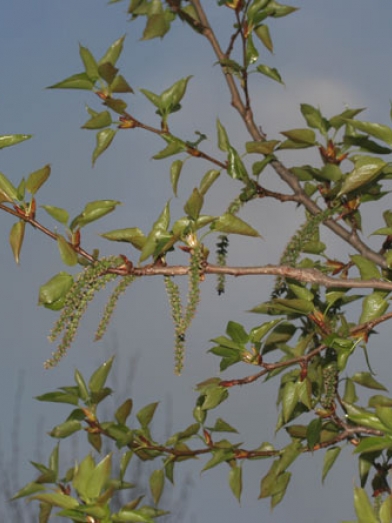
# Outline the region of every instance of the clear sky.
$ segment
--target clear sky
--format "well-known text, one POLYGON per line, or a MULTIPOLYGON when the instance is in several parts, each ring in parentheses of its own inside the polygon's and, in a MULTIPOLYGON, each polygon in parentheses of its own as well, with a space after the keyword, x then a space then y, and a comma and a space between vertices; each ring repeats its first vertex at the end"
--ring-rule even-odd
MULTIPOLYGON (((220 118, 238 144, 246 138, 241 122, 230 106, 228 95, 208 43, 178 24, 163 41, 140 42, 142 25, 126 22, 126 2, 107 6, 103 0, 66 1, 40 0, 14 0, 3 7, 0 22, 0 134, 33 133, 35 138, 19 146, 1 151, 0 170, 17 183, 20 178, 50 162, 52 169, 51 179, 39 193, 39 204, 61 205, 77 215, 87 201, 109 198, 124 201, 124 205, 114 214, 89 227, 83 240, 88 251, 98 245, 105 254, 113 248, 96 235, 113 228, 139 226, 146 232, 171 194, 169 178, 170 161, 157 163, 149 158, 163 146, 159 138, 134 131, 119 133, 112 147, 91 167, 94 134, 80 129, 87 118, 86 103, 99 110, 99 102, 88 92, 47 90, 43 88, 81 70, 78 48, 79 42, 99 57, 117 37, 127 34, 120 68, 132 87, 159 92, 179 79, 193 74, 183 105, 183 111, 173 117, 174 129, 192 138, 195 129, 210 136, 214 148, 216 116, 220 118)), ((44 460, 55 442, 43 434, 65 417, 68 409, 32 401, 32 397, 72 382, 75 367, 87 375, 116 349, 118 381, 126 382, 131 356, 138 355, 137 371, 131 385, 136 407, 161 399, 161 422, 165 416, 165 404, 172 403, 174 432, 192 423, 191 413, 196 397, 192 387, 199 381, 218 373, 218 361, 207 353, 210 339, 222 333, 231 318, 253 327, 259 319, 243 312, 262 301, 269 287, 267 280, 230 281, 224 298, 217 298, 212 285, 204 284, 201 309, 190 332, 185 370, 181 377, 173 378, 172 344, 173 334, 162 281, 158 278, 137 282, 122 299, 105 341, 94 345, 92 336, 105 300, 97 299, 81 325, 80 334, 65 360, 55 370, 43 370, 43 363, 54 349, 46 340, 56 314, 36 306, 39 286, 63 268, 55 244, 32 229, 27 231, 20 267, 14 264, 7 239, 13 218, 0 214, 1 298, 0 302, 2 363, 0 367, 1 451, 7 462, 16 436, 11 429, 16 404, 20 401, 19 436, 20 485, 30 480, 34 472, 27 460, 35 459, 37 431, 44 460), (22 374, 25 389, 18 401, 17 382, 22 374)), ((389 125, 389 105, 392 94, 391 30, 392 3, 380 0, 292 0, 301 9, 293 15, 270 24, 276 55, 265 57, 265 63, 280 70, 286 87, 261 78, 251 82, 256 119, 271 139, 281 130, 304 125, 298 107, 303 101, 320 107, 328 116, 349 107, 368 107, 365 119, 389 125)), ((244 465, 245 485, 241 508, 229 491, 225 466, 200 474, 202 463, 192 463, 193 484, 187 517, 182 523, 253 521, 319 523, 353 519, 352 486, 358 477, 349 447, 342 461, 332 471, 323 488, 321 484, 322 456, 304 457, 294 467, 294 476, 283 503, 271 513, 267 502, 257 501, 259 482, 269 463, 258 462, 244 465)), ((251 206, 242 216, 261 232, 265 240, 237 241, 230 262, 248 264, 277 262, 280 247, 302 221, 303 215, 290 206, 271 220, 271 202, 251 206)), ((239 429, 243 427, 243 440, 249 448, 274 439, 273 428, 275 421, 274 386, 253 386, 233 392, 231 401, 217 413, 239 429)), ((382 382, 389 377, 385 370, 392 362, 385 334, 375 344, 372 362, 382 382)), ((184 198, 208 168, 203 162, 188 162, 180 185, 179 196, 184 198)), ((154 112, 140 94, 130 97, 130 109, 136 117, 155 125, 154 112)), ((235 193, 229 185, 222 193, 211 191, 211 202, 216 197, 223 210, 235 193)), ((221 35, 223 9, 211 8, 211 23, 221 35)), ((381 208, 364 235, 380 226, 381 208)), ((311 161, 303 151, 294 161, 298 164, 311 161)), ((40 211, 39 217, 52 228, 55 224, 40 211)), ((173 213, 180 212, 182 203, 173 202, 173 213)), ((273 175, 269 173, 268 183, 274 188, 273 175)))

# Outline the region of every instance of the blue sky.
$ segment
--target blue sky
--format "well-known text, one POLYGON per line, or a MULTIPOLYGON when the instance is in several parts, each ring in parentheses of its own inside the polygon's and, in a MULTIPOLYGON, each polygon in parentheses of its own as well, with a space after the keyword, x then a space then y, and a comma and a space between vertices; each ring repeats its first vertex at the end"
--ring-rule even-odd
MULTIPOLYGON (((173 129, 192 139, 195 129, 208 135, 214 148, 216 116, 220 118, 238 144, 247 138, 237 115, 229 104, 229 97, 207 42, 179 25, 162 41, 139 42, 143 26, 125 21, 126 2, 108 6, 102 1, 13 0, 3 11, 0 20, 0 134, 33 133, 35 138, 17 147, 2 150, 0 170, 15 182, 49 162, 53 168, 51 178, 39 194, 39 204, 61 205, 77 215, 86 201, 109 198, 125 202, 116 213, 89 227, 83 240, 87 251, 98 245, 107 254, 112 247, 98 238, 97 233, 120 227, 140 226, 146 232, 171 194, 168 162, 156 162, 149 158, 163 146, 158 137, 132 131, 119 133, 112 147, 91 167, 94 134, 80 129, 87 118, 86 103, 99 110, 99 103, 87 92, 45 90, 47 86, 81 70, 78 48, 79 42, 99 57, 116 38, 126 33, 124 53, 118 65, 134 89, 143 87, 158 93, 182 77, 193 74, 181 112, 173 116, 173 129)), ((91 339, 105 300, 98 299, 86 316, 74 346, 58 368, 46 372, 42 365, 54 348, 46 340, 56 314, 37 306, 38 286, 63 269, 55 244, 35 231, 27 230, 20 267, 14 264, 7 240, 13 220, 4 214, 0 216, 0 236, 4 241, 0 251, 1 297, 0 301, 2 360, 0 375, 1 414, 1 446, 7 455, 13 440, 8 425, 12 421, 18 375, 23 372, 24 386, 20 412, 20 482, 27 482, 34 473, 27 460, 35 458, 37 424, 46 432, 67 414, 66 408, 37 403, 30 398, 71 382, 75 367, 88 375, 117 346, 119 380, 126 380, 131 356, 140 356, 131 391, 138 409, 151 401, 162 400, 162 421, 167 398, 171 398, 174 415, 173 432, 192 423, 191 411, 196 397, 193 384, 218 373, 218 362, 207 352, 209 339, 222 333, 231 318, 253 327, 259 319, 243 312, 263 300, 269 287, 267 280, 231 281, 223 300, 205 283, 200 311, 190 332, 185 370, 181 378, 173 378, 172 346, 173 332, 162 281, 157 278, 137 282, 122 300, 105 341, 95 345, 91 339)), ((251 82, 256 119, 271 139, 281 130, 304 125, 298 106, 304 102, 318 106, 328 115, 342 111, 345 105, 369 108, 364 117, 368 120, 389 124, 389 102, 392 97, 391 36, 392 4, 383 1, 349 0, 310 1, 300 0, 291 3, 301 8, 296 14, 271 23, 276 55, 265 57, 265 63, 280 70, 286 87, 261 78, 251 82)), ((194 484, 187 522, 220 521, 231 523, 241 520, 275 523, 295 521, 324 523, 353 518, 351 485, 357 480, 355 462, 348 447, 342 464, 338 464, 322 488, 320 477, 323 456, 305 457, 294 468, 295 474, 283 503, 271 514, 267 502, 257 501, 260 478, 268 465, 258 462, 244 465, 245 487, 241 508, 230 493, 224 466, 199 475, 203 463, 192 464, 194 484)), ((289 206, 271 221, 271 201, 249 207, 244 215, 261 233, 266 240, 236 241, 230 262, 248 264, 277 262, 280 247, 302 221, 302 213, 289 206)), ((235 426, 244 428, 244 440, 249 448, 273 437, 276 410, 272 402, 274 386, 252 387, 233 392, 230 405, 217 413, 235 426)), ((184 199, 209 167, 203 162, 188 162, 179 188, 180 197, 184 199)), ((130 109, 135 116, 154 125, 154 111, 140 94, 130 97, 130 109)), ((376 357, 387 348, 385 332, 376 343, 373 363, 383 380, 392 356, 376 357)), ((223 210, 236 191, 228 184, 221 192, 211 190, 211 203, 216 199, 223 210)), ((229 11, 210 6, 212 23, 220 35, 229 11)), ((379 226, 382 209, 376 209, 366 235, 379 226)), ((55 443, 42 434, 44 455, 55 443)), ((302 152, 294 161, 304 163, 313 159, 302 152)), ((184 200, 172 203, 174 213, 180 213, 184 200)), ((55 224, 41 212, 38 217, 52 228, 55 224)), ((271 172, 267 180, 272 188, 276 185, 271 172)))

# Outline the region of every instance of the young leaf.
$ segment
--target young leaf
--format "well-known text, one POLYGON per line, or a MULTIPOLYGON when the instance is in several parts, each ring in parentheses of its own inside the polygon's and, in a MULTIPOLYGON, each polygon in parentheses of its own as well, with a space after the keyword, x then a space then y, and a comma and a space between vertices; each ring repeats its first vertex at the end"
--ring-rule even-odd
POLYGON ((324 481, 328 473, 331 469, 333 465, 338 457, 341 451, 341 447, 332 447, 328 449, 327 450, 324 457, 324 461, 322 473, 322 481, 324 484, 324 481))
POLYGON ((165 480, 165 475, 163 469, 156 469, 151 475, 149 480, 150 488, 154 504, 158 506, 163 491, 165 480))
POLYGON ((110 128, 104 129, 97 132, 96 139, 96 146, 93 152, 92 159, 93 166, 94 165, 98 157, 109 147, 113 140, 116 133, 116 131, 110 128))
POLYGON ((364 489, 358 487, 354 487, 354 505, 356 514, 358 519, 358 523, 378 523, 378 519, 376 516, 373 508, 364 489))
POLYGON ((9 201, 18 200, 18 191, 6 176, 0 172, 0 189, 1 193, 7 197, 9 201))
POLYGON ((180 102, 185 94, 188 82, 192 76, 189 76, 178 81, 165 91, 161 93, 160 98, 160 107, 163 113, 168 114, 179 107, 180 102))
POLYGON ((197 220, 204 202, 204 199, 197 188, 195 188, 192 193, 185 205, 184 208, 185 213, 193 220, 197 220))
POLYGON ((45 165, 44 167, 30 174, 26 182, 26 190, 32 194, 35 194, 39 189, 46 181, 49 178, 51 170, 50 165, 45 165))
POLYGON ((110 126, 112 122, 112 119, 110 114, 109 111, 103 111, 99 113, 98 113, 88 120, 82 127, 84 129, 88 129, 92 130, 101 129, 110 126))
POLYGON ((78 256, 71 244, 61 235, 57 235, 57 243, 61 258, 64 263, 69 266, 73 266, 77 264, 78 260, 78 256))
POLYGON ((230 469, 229 474, 229 485, 232 491, 238 502, 240 502, 241 495, 242 491, 242 467, 238 466, 235 466, 230 469))
POLYGON ((98 70, 98 65, 95 59, 90 51, 85 47, 79 44, 79 53, 84 65, 86 74, 91 81, 95 83, 99 77, 98 70))
POLYGON ((271 38, 269 29, 268 25, 262 24, 258 26, 257 26, 254 31, 257 36, 261 41, 266 48, 272 53, 273 53, 273 43, 271 38))
POLYGON ((41 207, 53 218, 59 222, 65 225, 68 221, 69 220, 69 216, 68 212, 64 209, 53 206, 47 205, 42 205, 41 207))
POLYGON ((272 68, 266 65, 262 64, 257 67, 256 70, 260 73, 266 76, 283 85, 284 85, 284 83, 277 69, 276 68, 272 68))
POLYGON ((227 133, 225 129, 221 123, 219 119, 217 119, 216 125, 217 123, 218 144, 219 149, 225 152, 227 152, 230 146, 230 144, 227 133))
POLYGON ((365 297, 362 303, 362 312, 358 323, 365 323, 372 320, 378 318, 384 314, 388 307, 388 302, 384 299, 382 295, 376 291, 369 295, 365 297))
POLYGON ((50 307, 59 302, 61 303, 69 290, 73 284, 73 277, 69 274, 64 272, 60 272, 49 280, 48 282, 40 287, 38 304, 46 307, 50 307))
POLYGON ((392 129, 389 127, 381 124, 361 121, 357 120, 347 119, 346 122, 353 127, 386 143, 392 147, 392 129))
POLYGON ((94 372, 90 378, 89 383, 89 387, 92 393, 96 393, 100 391, 104 386, 106 382, 108 375, 110 372, 114 358, 114 355, 110 359, 105 362, 94 372))
POLYGON ((101 59, 99 60, 98 65, 109 63, 114 67, 122 51, 123 47, 123 41, 124 43, 125 35, 114 42, 107 50, 101 59))
POLYGON ((104 238, 111 241, 127 242, 132 244, 136 249, 141 250, 145 244, 146 238, 142 231, 138 228, 129 228, 119 229, 100 234, 104 238))
POLYGON ((386 390, 389 390, 383 385, 376 380, 375 379, 370 372, 358 372, 351 376, 351 380, 356 383, 363 386, 371 389, 388 391, 386 390))
POLYGON ((20 220, 14 224, 11 228, 9 239, 11 247, 14 257, 16 263, 19 264, 20 258, 20 253, 22 246, 24 237, 25 227, 25 221, 20 220))
POLYGON ((30 139, 33 135, 19 134, 14 134, 10 135, 0 135, 0 149, 7 147, 9 147, 17 144, 23 141, 30 139))
POLYGON ((220 175, 220 171, 213 169, 208 171, 207 171, 203 177, 200 183, 199 190, 200 194, 204 196, 209 189, 215 181, 220 175))
POLYGON ((155 402, 148 405, 142 408, 136 415, 137 418, 142 428, 148 428, 148 427, 152 420, 159 403, 155 402))
POLYGON ((177 191, 178 183, 181 172, 184 163, 182 160, 176 159, 172 164, 170 170, 170 178, 173 192, 176 197, 177 195, 177 191))
POLYGON ((48 87, 50 89, 74 89, 89 90, 93 90, 95 82, 94 83, 84 71, 83 73, 79 73, 71 76, 59 82, 48 87))
POLYGON ((229 213, 226 213, 216 219, 211 226, 211 230, 223 232, 227 234, 238 234, 247 236, 258 237, 262 237, 259 233, 248 224, 239 218, 229 213))
POLYGON ((379 158, 367 156, 360 156, 355 160, 354 168, 344 181, 341 189, 337 196, 341 196, 359 188, 369 183, 377 178, 387 163, 379 158))
POLYGON ((116 206, 121 204, 121 202, 113 200, 100 200, 87 203, 84 209, 81 214, 77 215, 72 221, 70 225, 70 229, 73 230, 77 228, 81 228, 113 211, 116 207, 116 206))

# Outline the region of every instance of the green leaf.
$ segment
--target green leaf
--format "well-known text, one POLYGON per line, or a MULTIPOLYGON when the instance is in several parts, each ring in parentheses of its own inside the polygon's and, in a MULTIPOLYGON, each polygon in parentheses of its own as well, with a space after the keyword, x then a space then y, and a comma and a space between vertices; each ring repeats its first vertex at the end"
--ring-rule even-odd
POLYGON ((390 436, 368 436, 370 437, 363 438, 355 449, 354 452, 357 454, 366 454, 379 451, 387 450, 392 448, 392 440, 390 436))
POLYGON ((101 129, 107 127, 112 124, 112 119, 110 113, 106 110, 99 113, 98 113, 88 120, 82 127, 84 129, 88 129, 92 130, 101 129))
POLYGON ((392 129, 389 127, 381 124, 361 121, 351 119, 347 119, 346 122, 353 127, 386 143, 392 147, 392 129))
POLYGON ((45 490, 45 486, 38 484, 34 482, 31 482, 27 484, 14 495, 11 499, 11 500, 15 500, 24 497, 29 496, 38 492, 45 490))
POLYGON ((82 429, 81 423, 77 420, 68 420, 61 424, 54 427, 50 433, 51 436, 55 438, 65 438, 78 431, 82 429))
POLYGON ((375 514, 374 510, 370 501, 369 500, 365 490, 358 487, 354 487, 354 505, 356 514, 358 519, 358 523, 378 523, 378 519, 375 514))
POLYGON ((367 184, 376 179, 387 164, 379 158, 367 156, 358 156, 354 164, 354 168, 344 181, 341 189, 337 196, 341 196, 359 188, 367 184))
POLYGON ((306 435, 309 448, 313 451, 314 448, 316 444, 320 442, 320 434, 322 426, 322 419, 320 418, 314 418, 309 424, 307 428, 307 433, 306 435))
POLYGON ((38 304, 46 307, 51 308, 57 304, 62 303, 67 293, 73 285, 73 277, 69 274, 64 272, 60 272, 49 280, 49 281, 40 287, 39 294, 39 299, 38 304))
POLYGON ((68 221, 69 220, 69 216, 68 212, 64 209, 49 205, 42 205, 41 207, 53 218, 59 222, 65 225, 68 221))
POLYGON ((79 502, 74 498, 68 495, 60 493, 55 492, 51 493, 46 493, 38 494, 31 498, 37 500, 62 508, 66 509, 70 509, 75 508, 79 506, 79 502))
POLYGON ((362 312, 358 323, 365 323, 373 320, 378 318, 384 314, 388 307, 388 303, 379 292, 376 291, 369 295, 365 297, 362 303, 362 312))
POLYGON ((234 457, 234 453, 233 450, 224 448, 226 449, 221 449, 214 451, 212 457, 206 464, 203 468, 202 470, 203 472, 215 467, 221 463, 226 462, 230 460, 234 457))
POLYGON ((78 262, 78 256, 76 252, 70 243, 61 235, 57 235, 57 243, 61 258, 64 263, 69 266, 75 266, 78 262))
POLYGON ((110 372, 114 358, 113 356, 101 365, 91 376, 89 382, 89 388, 91 392, 96 393, 100 391, 104 386, 106 382, 108 375, 110 372))
POLYGON ((330 118, 329 121, 330 124, 334 129, 339 130, 342 126, 347 125, 347 120, 351 118, 353 118, 360 113, 364 111, 364 107, 359 109, 347 109, 341 113, 330 118))
POLYGON ((127 107, 127 104, 121 99, 117 99, 109 97, 107 97, 104 102, 104 105, 108 107, 117 113, 121 115, 123 115, 127 107))
POLYGON ((110 91, 113 93, 133 93, 134 91, 122 75, 117 75, 114 79, 110 85, 110 91))
MULTIPOLYGON (((376 415, 385 426, 388 430, 387 430, 391 435, 392 431, 392 411, 390 407, 382 406, 376 406, 376 415)), ((391 440, 391 444, 392 446, 392 442, 391 440)))
POLYGON ((142 40, 147 40, 160 37, 161 38, 168 32, 170 28, 170 24, 166 15, 162 12, 163 13, 153 14, 148 17, 146 26, 143 32, 142 40))
POLYGON ((246 182, 249 178, 247 171, 237 151, 233 147, 229 146, 228 151, 227 172, 231 178, 240 180, 246 182))
POLYGON ((184 212, 193 220, 197 220, 200 214, 201 209, 203 205, 204 201, 203 195, 199 191, 196 187, 192 193, 188 200, 184 206, 184 212))
POLYGON ((264 64, 257 66, 256 70, 260 73, 284 85, 284 83, 277 69, 276 68, 272 68, 264 64))
POLYGON ((281 322, 281 320, 279 319, 275 319, 265 323, 258 327, 254 327, 250 332, 250 341, 253 343, 257 343, 261 341, 263 337, 269 333, 277 324, 281 322))
POLYGON ((78 396, 62 391, 56 391, 37 396, 34 398, 39 401, 42 401, 58 403, 64 403, 74 405, 78 405, 79 401, 78 396))
POLYGON ((289 420, 294 410, 297 405, 299 397, 298 392, 298 387, 293 382, 288 382, 284 387, 282 395, 282 409, 283 419, 286 424, 289 420))
POLYGON ((121 204, 121 202, 113 200, 97 200, 86 204, 84 210, 78 215, 73 219, 70 225, 70 229, 73 230, 77 228, 81 228, 94 221, 106 215, 114 210, 116 206, 121 204))
POLYGON ((165 475, 163 469, 156 469, 151 475, 149 480, 150 488, 154 504, 158 506, 164 488, 165 480, 165 475))
POLYGON ((125 37, 126 36, 123 36, 115 41, 107 50, 100 60, 99 59, 98 65, 103 65, 101 64, 110 63, 114 67, 121 53, 123 48, 123 44, 125 37))
POLYGON ((87 76, 94 84, 99 77, 98 70, 98 65, 95 59, 90 51, 85 47, 79 44, 79 53, 82 60, 85 68, 85 72, 87 76))
POLYGON ((99 497, 104 488, 108 485, 111 473, 112 463, 112 454, 108 454, 97 464, 90 477, 88 481, 88 485, 86 490, 86 494, 88 498, 94 501, 99 497))
POLYGON ((20 260, 20 253, 22 246, 24 237, 25 229, 25 223, 23 220, 19 220, 19 221, 13 224, 10 231, 9 240, 13 255, 16 263, 19 264, 20 260))
POLYGON ((160 98, 160 105, 159 107, 164 114, 168 114, 172 112, 177 109, 182 99, 185 94, 188 82, 193 76, 189 76, 178 81, 169 88, 161 93, 160 98))
POLYGON ((230 145, 230 144, 227 133, 224 127, 221 123, 219 119, 217 119, 216 124, 217 126, 218 144, 219 149, 225 152, 228 152, 230 145))
POLYGON ((205 411, 214 409, 216 407, 221 403, 226 400, 229 394, 226 387, 215 386, 206 390, 201 408, 205 411))
POLYGON ((0 190, 7 199, 7 200, 11 202, 14 200, 18 200, 18 191, 5 175, 0 172, 0 190))
POLYGON ((170 170, 170 178, 173 192, 175 196, 178 196, 177 191, 178 183, 181 172, 184 163, 182 160, 176 159, 172 164, 170 170))
POLYGON ((350 258, 358 268, 360 272, 361 279, 365 280, 372 279, 380 280, 381 276, 380 272, 376 264, 372 261, 360 255, 351 255, 350 258))
POLYGON ((145 244, 146 238, 142 231, 138 228, 125 228, 109 231, 110 232, 99 234, 104 238, 111 241, 114 241, 131 243, 136 249, 141 250, 145 244))
POLYGON ((233 427, 222 419, 217 417, 214 427, 210 428, 209 430, 217 432, 223 432, 238 433, 238 431, 233 427))
POLYGON ((35 194, 39 189, 46 181, 49 178, 51 170, 50 165, 45 165, 44 167, 30 174, 26 182, 26 190, 32 194, 35 194))
POLYGON ((235 342, 239 344, 244 345, 249 341, 249 336, 242 325, 238 323, 233 321, 229 321, 227 325, 226 332, 229 337, 235 342))
POLYGON ((326 477, 328 473, 331 469, 339 455, 341 451, 341 447, 330 447, 326 452, 324 458, 323 468, 322 473, 322 482, 324 483, 326 477))
POLYGON ((161 99, 160 101, 160 96, 146 89, 141 88, 140 91, 149 101, 159 109, 160 107, 161 99))
POLYGON ((261 24, 254 29, 254 31, 257 36, 266 48, 272 53, 273 53, 273 43, 270 34, 269 28, 266 24, 261 24))
POLYGON ((78 390, 78 395, 82 401, 86 402, 89 398, 89 392, 87 386, 83 377, 81 373, 76 369, 74 373, 74 377, 78 390))
POLYGON ((308 104, 301 104, 301 112, 307 123, 309 127, 317 129, 325 136, 330 126, 329 122, 321 114, 320 110, 308 104))
POLYGON ((203 177, 200 183, 199 190, 200 194, 204 196, 212 185, 220 175, 220 171, 213 169, 208 171, 207 171, 203 177))
POLYGON ((0 135, 0 149, 12 146, 29 139, 33 136, 32 135, 20 134, 13 134, 9 135, 0 135))
POLYGON ((254 44, 253 39, 251 34, 250 33, 246 41, 246 65, 248 66, 254 63, 258 60, 259 56, 259 53, 257 49, 254 44))
POLYGON ((93 90, 95 82, 94 83, 84 71, 83 73, 79 73, 71 76, 59 82, 48 87, 50 89, 74 89, 89 90, 93 90))
POLYGON ((166 158, 175 154, 177 154, 186 151, 186 144, 182 141, 178 139, 171 139, 166 147, 157 153, 152 157, 153 159, 158 160, 166 158))
POLYGON ((98 157, 109 147, 113 140, 117 130, 110 129, 112 128, 108 128, 98 131, 96 137, 96 146, 93 152, 92 159, 93 166, 94 165, 98 157))
POLYGON ((226 213, 216 219, 211 226, 211 229, 215 231, 223 232, 227 234, 237 234, 254 237, 262 237, 259 233, 248 224, 239 218, 230 213, 226 213))
POLYGON ((242 490, 242 467, 238 466, 235 466, 230 469, 229 474, 229 485, 231 489, 232 492, 236 498, 239 503, 240 501, 242 490))
POLYGON ((106 62, 98 66, 98 72, 100 77, 109 85, 113 82, 119 70, 115 67, 109 62, 106 62))
POLYGON ((159 402, 155 402, 149 404, 141 409, 136 415, 137 418, 140 424, 143 429, 148 428, 148 427, 152 420, 156 410, 159 404, 159 402))
POLYGON ((121 424, 125 424, 127 419, 131 413, 133 405, 133 401, 129 398, 129 399, 125 400, 122 404, 115 412, 115 419, 121 424))
POLYGON ((316 138, 315 133, 313 130, 305 128, 297 128, 299 129, 294 129, 286 131, 279 133, 286 137, 290 140, 296 143, 310 145, 316 145, 316 138))
POLYGON ((247 153, 251 154, 254 153, 266 155, 272 154, 276 146, 281 142, 278 140, 271 140, 267 141, 259 141, 247 142, 245 143, 247 153))
POLYGON ((386 390, 389 390, 383 385, 376 380, 375 379, 370 372, 358 372, 351 376, 351 380, 356 383, 363 386, 371 389, 388 391, 386 390))

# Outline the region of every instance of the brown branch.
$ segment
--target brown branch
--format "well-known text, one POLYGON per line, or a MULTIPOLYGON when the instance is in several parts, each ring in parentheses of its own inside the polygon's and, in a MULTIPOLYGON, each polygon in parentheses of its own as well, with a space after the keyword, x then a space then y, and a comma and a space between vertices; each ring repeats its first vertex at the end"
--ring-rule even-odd
MULTIPOLYGON (((387 268, 387 264, 383 256, 369 248, 358 236, 356 232, 347 229, 332 220, 326 220, 323 224, 349 244, 360 254, 383 268, 387 268)), ((232 99, 231 104, 239 113, 251 137, 256 141, 261 141, 265 140, 265 136, 255 123, 251 107, 247 108, 241 99, 237 86, 232 75, 222 68, 232 99)), ((279 160, 275 159, 269 163, 284 182, 285 181, 293 191, 299 201, 311 214, 316 215, 321 212, 321 208, 305 193, 296 177, 279 160)), ((209 42, 212 47, 217 58, 220 62, 225 59, 225 55, 222 50, 201 4, 200 0, 190 0, 201 22, 203 29, 201 32, 209 42)))
MULTIPOLYGON (((302 269, 286 266, 276 266, 272 265, 249 267, 241 267, 221 266, 210 264, 206 264, 202 271, 206 274, 220 274, 229 275, 237 277, 242 276, 250 276, 271 275, 278 276, 308 283, 318 284, 328 288, 334 287, 338 288, 379 289, 392 291, 392 282, 372 279, 371 280, 341 279, 331 277, 324 274, 320 271, 316 269, 302 269)), ((155 276, 159 275, 168 276, 184 276, 188 274, 189 270, 189 266, 180 265, 174 266, 168 266, 157 263, 144 266, 145 267, 135 267, 130 263, 125 263, 120 267, 115 267, 107 269, 107 273, 116 274, 123 276, 131 274, 138 276, 155 276)), ((0 209, 19 219, 23 220, 57 242, 58 235, 44 226, 34 218, 24 214, 0 202, 0 209)), ((79 246, 73 246, 74 251, 92 263, 96 260, 92 255, 79 246)), ((278 199, 285 195, 279 195, 278 199)), ((125 255, 123 260, 127 261, 125 255)))
MULTIPOLYGON (((138 120, 128 113, 125 110, 119 120, 123 123, 119 125, 119 129, 127 129, 140 128, 160 136, 171 136, 176 139, 180 140, 173 135, 166 129, 161 129, 150 126, 138 120)), ((222 162, 186 142, 180 141, 184 143, 186 148, 186 152, 194 157, 202 158, 218 166, 223 169, 227 170, 227 162, 222 162)))

